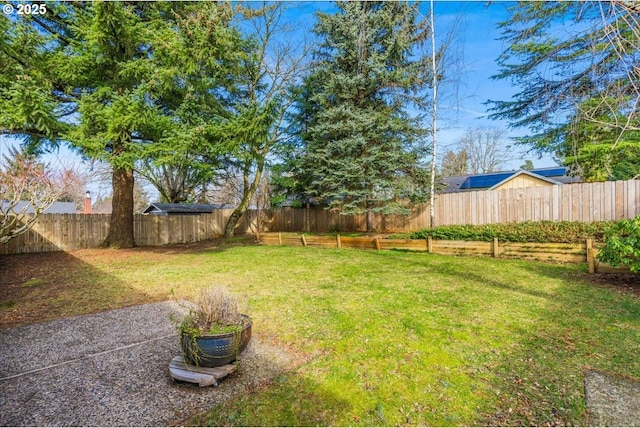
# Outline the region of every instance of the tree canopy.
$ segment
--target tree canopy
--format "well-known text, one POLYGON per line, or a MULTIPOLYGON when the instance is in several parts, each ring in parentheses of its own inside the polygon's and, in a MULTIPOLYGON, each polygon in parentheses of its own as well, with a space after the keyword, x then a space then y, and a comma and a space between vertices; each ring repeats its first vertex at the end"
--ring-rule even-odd
POLYGON ((134 170, 136 163, 150 159, 157 165, 179 164, 178 160, 193 160, 193 152, 208 161, 229 150, 234 141, 227 138, 234 116, 228 109, 228 99, 233 92, 233 70, 245 55, 243 37, 228 24, 234 12, 231 6, 214 3, 134 2, 99 2, 73 3, 47 3, 48 13, 41 16, 26 16, 13 19, 0 17, 0 24, 8 35, 0 46, 4 59, 0 64, 3 78, 0 96, 0 124, 3 132, 21 135, 34 146, 44 143, 55 144, 66 141, 86 156, 108 162, 113 168, 113 212, 106 244, 121 247, 133 246, 133 208, 134 170))
POLYGON ((640 29, 637 7, 632 2, 618 1, 595 1, 591 2, 521 2, 511 8, 512 16, 500 25, 507 47, 498 60, 501 70, 494 78, 508 80, 521 89, 510 101, 491 101, 493 118, 508 119, 513 127, 528 127, 533 133, 517 140, 537 151, 554 154, 587 179, 627 179, 638 175, 640 171, 638 154, 640 122, 640 29), (631 155, 625 168, 614 168, 623 153, 631 155))

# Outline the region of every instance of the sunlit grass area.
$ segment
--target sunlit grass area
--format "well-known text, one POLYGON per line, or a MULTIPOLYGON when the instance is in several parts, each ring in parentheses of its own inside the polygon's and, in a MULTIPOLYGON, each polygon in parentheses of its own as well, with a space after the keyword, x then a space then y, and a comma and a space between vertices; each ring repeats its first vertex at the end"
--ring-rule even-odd
POLYGON ((11 313, 34 310, 32 306, 59 316, 102 310, 106 307, 177 298, 191 298, 206 284, 225 284, 242 299, 245 311, 253 317, 255 338, 279 345, 302 356, 303 364, 269 384, 203 415, 195 415, 191 423, 201 425, 504 425, 587 424, 583 382, 584 370, 590 368, 640 378, 640 304, 633 296, 590 284, 584 267, 485 258, 457 257, 389 251, 369 251, 245 245, 223 245, 176 251, 171 249, 97 250, 69 253, 67 267, 51 276, 35 274, 9 298, 3 290, 0 315, 7 320, 11 313))

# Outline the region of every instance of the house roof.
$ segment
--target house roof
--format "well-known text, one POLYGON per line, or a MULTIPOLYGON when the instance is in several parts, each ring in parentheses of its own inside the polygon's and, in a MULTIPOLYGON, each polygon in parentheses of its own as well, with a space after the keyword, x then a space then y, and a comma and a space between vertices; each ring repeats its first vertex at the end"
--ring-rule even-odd
POLYGON ((211 213, 213 210, 218 209, 228 208, 227 206, 220 204, 188 204, 166 203, 151 203, 143 212, 143 214, 158 214, 162 215, 173 214, 194 214, 211 213))
POLYGON ((503 180, 489 188, 489 190, 493 190, 499 187, 505 183, 517 177, 522 175, 526 175, 549 183, 553 185, 562 185, 563 183, 547 177, 525 170, 520 170, 514 174, 509 176, 503 180))
POLYGON ((528 171, 522 170, 518 170, 480 174, 473 174, 443 178, 442 182, 445 186, 441 193, 449 193, 490 189, 512 178, 517 174, 526 173, 537 178, 546 180, 547 181, 552 180, 553 184, 570 183, 579 181, 579 177, 571 177, 566 175, 567 167, 551 167, 549 168, 539 168, 528 171))
MULTIPOLYGON (((78 213, 74 202, 55 202, 43 212, 46 214, 73 214, 78 213)), ((20 201, 15 204, 12 210, 15 213, 19 213, 23 212, 27 214, 34 214, 34 209, 30 202, 26 201, 20 201)), ((0 200, 0 205, 2 213, 9 208, 12 202, 0 200)))

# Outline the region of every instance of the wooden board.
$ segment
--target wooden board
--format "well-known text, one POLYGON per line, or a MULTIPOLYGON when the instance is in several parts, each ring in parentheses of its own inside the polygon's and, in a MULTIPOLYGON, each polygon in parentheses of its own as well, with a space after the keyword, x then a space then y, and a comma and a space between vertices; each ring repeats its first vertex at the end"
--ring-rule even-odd
POLYGON ((218 385, 217 380, 221 379, 236 370, 236 365, 230 364, 212 368, 204 367, 200 367, 185 363, 182 356, 176 356, 171 361, 169 365, 169 370, 170 374, 173 379, 192 383, 196 383, 201 387, 218 385))

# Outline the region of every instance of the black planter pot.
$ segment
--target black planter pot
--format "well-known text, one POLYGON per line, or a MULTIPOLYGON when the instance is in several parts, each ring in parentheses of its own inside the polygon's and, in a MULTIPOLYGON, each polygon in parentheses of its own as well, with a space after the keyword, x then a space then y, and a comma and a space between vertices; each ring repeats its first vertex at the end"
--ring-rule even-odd
POLYGON ((181 339, 181 345, 184 357, 188 363, 198 366, 207 367, 217 367, 233 362, 246 347, 251 338, 252 321, 250 317, 246 315, 242 315, 243 324, 241 329, 232 332, 216 334, 209 334, 197 336, 195 339, 183 332, 181 339))

